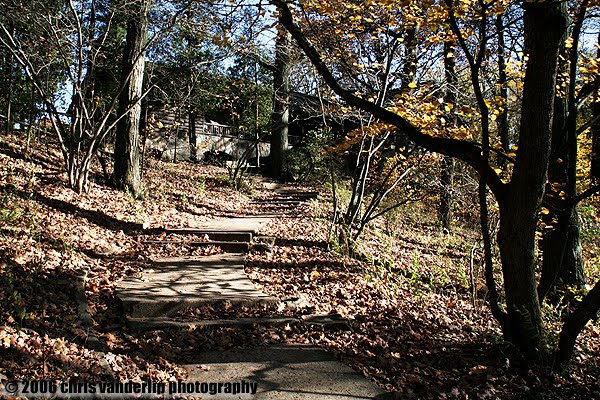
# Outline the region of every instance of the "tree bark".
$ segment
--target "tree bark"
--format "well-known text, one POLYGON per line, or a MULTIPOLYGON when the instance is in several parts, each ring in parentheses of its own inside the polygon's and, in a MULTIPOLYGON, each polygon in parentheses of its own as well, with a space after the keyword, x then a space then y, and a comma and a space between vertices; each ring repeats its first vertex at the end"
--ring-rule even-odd
MULTIPOLYGON (((444 156, 441 162, 440 193, 440 201, 438 213, 441 225, 446 231, 450 231, 451 227, 451 220, 452 198, 455 164, 454 158, 444 156)), ((444 100, 446 104, 451 104, 452 108, 449 112, 447 119, 449 126, 455 126, 457 122, 455 111, 456 107, 456 90, 458 86, 458 80, 455 69, 454 43, 450 42, 444 42, 444 65, 446 85, 446 91, 444 100)))
POLYGON ((117 125, 115 147, 114 176, 117 187, 127 191, 135 197, 141 196, 143 191, 140 172, 140 163, 139 142, 141 107, 140 99, 142 92, 143 79, 145 63, 144 54, 148 31, 148 17, 150 6, 150 0, 137 0, 131 4, 131 12, 127 24, 127 35, 123 57, 121 83, 122 91, 119 98, 118 116, 124 115, 117 125))
MULTIPOLYGON (((565 130, 561 129, 554 132, 552 145, 553 151, 549 167, 548 184, 544 202, 552 211, 542 218, 545 224, 552 227, 544 233, 541 246, 543 254, 542 273, 538 288, 538 294, 542 301, 557 284, 582 288, 585 284, 584 264, 580 239, 580 229, 578 212, 576 206, 569 201, 577 193, 569 193, 569 181, 575 180, 577 176, 570 176, 566 168, 568 163, 577 162, 576 158, 568 155, 565 130)), ((559 99, 555 104, 555 120, 561 121, 560 110, 563 99, 559 99)))
MULTIPOLYGON (((407 28, 403 38, 405 49, 404 64, 402 68, 401 79, 402 77, 400 89, 403 92, 409 90, 409 84, 414 81, 417 70, 417 45, 418 25, 407 28)), ((409 145, 410 141, 406 134, 400 131, 395 134, 395 142, 396 150, 399 151, 409 145)))
MULTIPOLYGON (((597 93, 594 97, 594 101, 592 104, 592 116, 595 120, 591 128, 592 140, 591 176, 593 178, 600 179, 600 97, 597 93)), ((600 58, 600 32, 599 32, 597 41, 598 49, 597 53, 597 57, 600 58)))
POLYGON ((600 281, 594 287, 584 298, 582 302, 574 312, 567 317, 560 335, 558 347, 555 357, 555 362, 554 369, 558 371, 563 371, 567 366, 572 357, 577 338, 580 333, 591 319, 597 318, 600 307, 600 281))
POLYGON ((600 98, 597 97, 592 106, 593 108, 593 117, 595 120, 591 128, 592 142, 592 150, 591 169, 590 173, 592 178, 596 179, 600 179, 600 98))
POLYGON ((525 3, 525 34, 529 58, 524 81, 519 142, 519 150, 506 197, 499 200, 500 212, 500 224, 498 240, 502 263, 509 327, 508 338, 526 357, 530 363, 545 363, 548 353, 546 346, 545 332, 535 279, 535 237, 537 216, 544 193, 549 159, 558 57, 561 41, 567 26, 567 11, 565 3, 553 1, 542 3, 525 3))
POLYGON ((289 106, 290 100, 289 96, 291 35, 287 30, 281 27, 276 44, 275 69, 273 78, 274 90, 274 101, 272 119, 272 130, 270 156, 271 160, 271 176, 281 181, 286 181, 288 173, 287 168, 288 133, 289 119, 289 106))
POLYGON ((190 157, 192 161, 197 162, 198 158, 197 145, 198 145, 197 140, 196 118, 197 118, 196 112, 190 111, 188 115, 188 132, 190 147, 190 157))
MULTIPOLYGON (((498 118, 498 134, 503 151, 507 153, 510 151, 510 144, 508 118, 508 82, 506 70, 506 65, 504 53, 505 44, 503 18, 502 14, 496 17, 496 26, 498 38, 498 48, 497 52, 498 58, 498 69, 499 73, 498 78, 498 84, 500 88, 499 96, 502 102, 501 106, 502 110, 498 118)), ((498 162, 502 165, 506 164, 504 158, 499 158, 498 162)))
POLYGON ((455 169, 455 158, 444 156, 441 161, 441 175, 440 180, 441 186, 440 191, 439 220, 442 228, 449 232, 451 230, 453 195, 453 188, 455 169))
MULTIPOLYGON (((7 51, 6 54, 7 60, 6 64, 7 69, 6 78, 6 121, 5 130, 7 134, 11 134, 13 130, 13 126, 12 119, 13 121, 12 110, 13 96, 14 74, 14 57, 11 52, 7 51)), ((9 29, 13 37, 15 33, 15 29, 13 23, 9 21, 9 29)))
POLYGON ((38 114, 37 106, 36 101, 36 91, 34 86, 30 81, 30 99, 29 118, 29 122, 27 132, 27 137, 25 149, 26 154, 29 153, 31 141, 33 137, 34 133, 34 124, 38 114))
POLYGON ((545 223, 553 228, 545 232, 542 242, 543 259, 542 274, 538 288, 539 299, 544 299, 556 284, 584 288, 585 282, 584 264, 580 240, 580 230, 577 206, 570 200, 577 196, 577 127, 576 122, 578 113, 576 104, 575 87, 579 37, 586 11, 585 0, 581 6, 573 30, 574 42, 569 54, 564 45, 566 34, 563 38, 560 50, 564 57, 570 59, 569 71, 563 63, 559 69, 561 74, 568 73, 568 93, 556 96, 554 102, 554 116, 552 130, 551 158, 548 169, 548 182, 544 202, 553 210, 542 218, 545 223))
MULTIPOLYGON (((576 185, 577 145, 578 131, 577 127, 578 107, 576 100, 576 82, 579 38, 587 11, 589 0, 583 0, 580 5, 578 16, 573 29, 573 45, 571 49, 569 78, 568 115, 564 132, 566 139, 567 157, 566 168, 566 192, 568 199, 567 205, 559 215, 559 229, 564 229, 565 250, 563 256, 568 264, 561 266, 559 273, 559 280, 569 283, 573 283, 583 289, 585 284, 585 279, 579 234, 579 219, 576 208, 579 201, 575 201, 588 193, 578 194, 576 185), (574 266, 569 264, 573 258, 578 263, 574 266)), ((566 319, 560 334, 559 342, 554 361, 554 369, 558 371, 564 371, 572 357, 577 338, 588 322, 597 316, 600 309, 600 282, 597 282, 593 289, 586 295, 577 307, 566 319)))

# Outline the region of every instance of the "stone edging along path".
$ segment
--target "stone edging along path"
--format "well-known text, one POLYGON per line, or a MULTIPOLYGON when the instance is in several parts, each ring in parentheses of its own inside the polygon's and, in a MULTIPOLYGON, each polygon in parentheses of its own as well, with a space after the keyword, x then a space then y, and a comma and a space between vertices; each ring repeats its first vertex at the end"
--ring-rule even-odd
MULTIPOLYGON (((240 327, 257 324, 280 325, 295 323, 297 319, 287 317, 247 318, 185 322, 172 319, 175 314, 186 308, 227 301, 233 304, 248 305, 279 302, 280 299, 261 293, 247 277, 244 269, 245 253, 260 227, 278 215, 268 214, 219 220, 208 223, 200 227, 173 229, 169 233, 201 235, 207 237, 211 244, 220 246, 227 253, 200 257, 174 257, 157 259, 150 270, 144 272, 141 278, 124 280, 117 289, 116 293, 131 329, 162 329, 166 328, 232 326, 240 327)), ((235 395, 223 393, 202 398, 308 399, 357 399, 388 398, 388 394, 322 350, 311 346, 282 344, 262 347, 235 349, 223 351, 201 352, 191 356, 192 363, 185 365, 190 372, 188 381, 209 382, 251 382, 256 384, 257 392, 253 395, 235 395)), ((277 194, 271 205, 287 208, 293 207, 310 198, 316 197, 316 193, 295 191, 284 186, 266 183, 277 194)), ((316 324, 327 323, 326 319, 315 316, 309 319, 316 324)))

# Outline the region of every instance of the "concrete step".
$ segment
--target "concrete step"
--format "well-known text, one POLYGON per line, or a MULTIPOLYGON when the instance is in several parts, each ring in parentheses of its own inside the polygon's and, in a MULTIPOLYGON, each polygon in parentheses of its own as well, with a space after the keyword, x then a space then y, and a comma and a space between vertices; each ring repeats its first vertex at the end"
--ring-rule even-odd
POLYGON ((229 241, 236 242, 250 242, 252 238, 253 231, 229 231, 225 232, 199 228, 177 228, 175 229, 166 229, 165 231, 168 233, 182 235, 192 235, 207 236, 209 240, 214 241, 220 241, 225 242, 229 241))
POLYGON ((259 400, 305 400, 376 399, 380 400, 398 398, 395 394, 386 392, 347 366, 336 360, 333 355, 313 346, 293 344, 274 344, 267 346, 233 349, 222 351, 201 352, 190 354, 188 363, 184 365, 189 372, 188 380, 204 382, 238 382, 242 384, 250 383, 255 393, 251 396, 234 398, 251 398, 259 400))
POLYGON ((237 217, 207 221, 196 227, 184 228, 187 229, 195 229, 207 231, 227 233, 238 232, 248 232, 253 234, 257 232, 260 227, 271 220, 274 216, 267 214, 262 215, 250 215, 242 217, 237 217))
POLYGON ((176 244, 191 246, 202 247, 215 246, 220 248, 226 253, 246 253, 249 249, 249 242, 227 241, 192 241, 170 240, 148 240, 143 242, 147 244, 176 244))
POLYGON ((141 278, 130 278, 120 283, 116 290, 116 294, 122 306, 124 313, 131 317, 136 318, 170 317, 185 309, 227 301, 234 305, 240 305, 249 306, 266 303, 278 303, 279 299, 265 294, 257 290, 253 283, 249 280, 244 271, 244 256, 240 254, 219 254, 205 257, 179 257, 165 258, 155 261, 148 270, 144 271, 141 278))
POLYGON ((133 318, 155 318, 172 316, 188 308, 199 307, 203 305, 228 301, 235 306, 245 306, 249 307, 255 305, 277 303, 278 299, 273 297, 267 296, 260 298, 253 296, 228 295, 214 296, 210 299, 185 295, 179 296, 162 296, 151 299, 141 299, 134 301, 126 298, 121 300, 122 308, 125 313, 133 318))
MULTIPOLYGON (((271 212, 263 212, 252 215, 249 217, 262 218, 268 218, 271 220, 275 218, 279 218, 284 216, 287 214, 280 212, 273 212, 271 209, 271 212)), ((256 231, 255 234, 257 233, 256 231)))
POLYGON ((285 196, 306 199, 310 199, 318 197, 319 193, 320 192, 312 191, 300 191, 292 189, 282 189, 280 190, 276 190, 276 194, 279 196, 285 196))
POLYGON ((258 325, 265 326, 276 326, 293 325, 303 322, 304 324, 318 327, 324 330, 337 331, 343 330, 348 331, 352 330, 350 321, 339 317, 338 318, 327 315, 311 314, 297 318, 293 317, 279 316, 251 317, 229 318, 221 318, 206 320, 177 320, 167 317, 126 317, 127 324, 131 329, 138 330, 146 330, 176 328, 191 328, 196 329, 226 327, 237 327, 241 328, 245 327, 258 325))
POLYGON ((300 323, 299 319, 288 317, 276 317, 244 318, 221 319, 207 320, 183 321, 157 317, 153 318, 133 318, 129 317, 126 322, 130 329, 137 330, 174 329, 195 329, 216 328, 229 327, 240 328, 249 327, 257 325, 266 326, 282 326, 300 323))
POLYGON ((302 200, 294 199, 289 199, 285 198, 287 199, 273 199, 259 200, 253 201, 249 204, 262 205, 274 205, 272 206, 278 205, 283 206, 281 205, 292 206, 296 206, 302 203, 303 202, 302 200))

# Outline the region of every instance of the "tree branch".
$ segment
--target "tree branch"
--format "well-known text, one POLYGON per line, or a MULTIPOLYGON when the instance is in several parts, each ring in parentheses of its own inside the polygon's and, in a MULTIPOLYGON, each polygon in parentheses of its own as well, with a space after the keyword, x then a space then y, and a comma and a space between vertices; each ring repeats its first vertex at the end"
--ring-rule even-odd
POLYGON ((595 318, 600 310, 600 281, 598 281, 590 292, 585 296, 580 304, 577 308, 566 320, 563 326, 560 336, 557 352, 555 356, 555 363, 554 368, 558 371, 563 371, 568 365, 574 351, 574 347, 579 334, 587 324, 591 320, 595 318))
POLYGON ((349 105, 368 112, 380 120, 394 125, 412 141, 430 151, 436 152, 463 160, 480 173, 485 172, 488 178, 488 185, 497 198, 504 198, 506 190, 506 186, 490 165, 484 165, 480 148, 466 141, 432 136, 422 133, 420 129, 401 116, 389 110, 357 96, 347 89, 342 87, 325 63, 317 50, 309 41, 299 26, 294 22, 294 18, 286 0, 271 0, 272 4, 276 6, 281 14, 280 21, 289 32, 330 88, 349 105))
POLYGON ((600 185, 595 185, 578 195, 571 199, 571 205, 574 206, 581 202, 582 201, 594 195, 595 194, 600 192, 600 185))

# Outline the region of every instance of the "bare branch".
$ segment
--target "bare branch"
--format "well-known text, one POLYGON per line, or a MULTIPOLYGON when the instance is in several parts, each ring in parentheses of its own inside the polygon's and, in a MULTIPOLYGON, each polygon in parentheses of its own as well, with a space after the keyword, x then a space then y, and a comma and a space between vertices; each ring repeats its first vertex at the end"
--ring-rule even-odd
POLYGON ((331 89, 349 105, 367 111, 380 120, 393 124, 404 134, 417 144, 427 149, 463 160, 475 169, 481 173, 485 171, 489 177, 488 184, 496 196, 500 198, 505 196, 505 185, 493 169, 488 165, 484 165, 480 148, 462 140, 430 136, 425 134, 418 128, 401 116, 389 110, 357 96, 347 89, 343 88, 327 66, 316 49, 309 41, 296 23, 287 2, 283 0, 271 0, 271 3, 278 7, 282 16, 281 20, 286 29, 291 33, 298 45, 304 52, 331 89))

